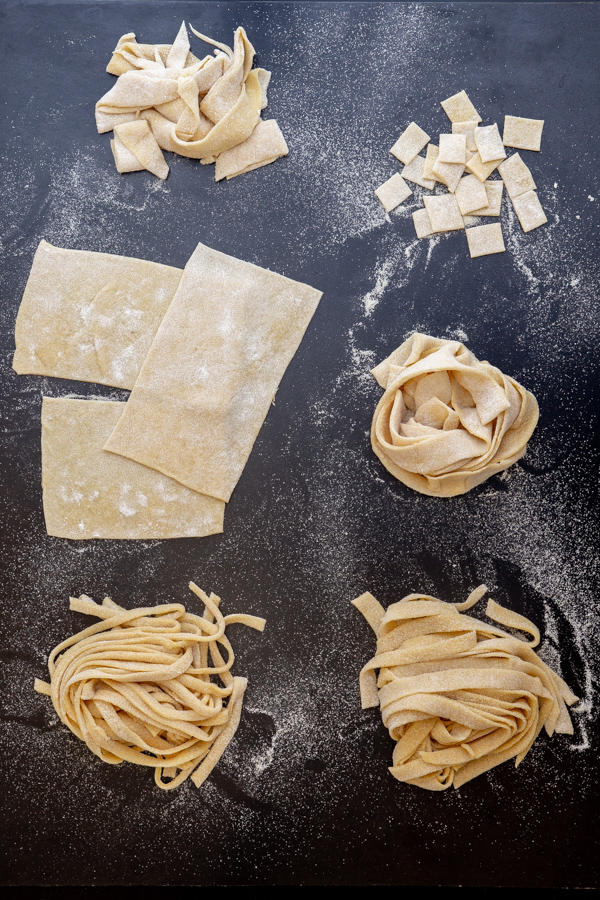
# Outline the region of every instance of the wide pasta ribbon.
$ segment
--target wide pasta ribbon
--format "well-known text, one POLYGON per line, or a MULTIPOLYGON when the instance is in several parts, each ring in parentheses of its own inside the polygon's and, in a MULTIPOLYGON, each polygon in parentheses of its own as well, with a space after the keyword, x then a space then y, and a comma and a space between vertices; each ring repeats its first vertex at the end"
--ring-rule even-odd
POLYGON ((262 111, 266 106, 270 72, 263 69, 252 69, 255 52, 242 26, 235 30, 233 49, 191 29, 196 36, 215 47, 214 55, 199 59, 191 53, 186 26, 183 22, 173 45, 139 45, 133 33, 126 34, 119 41, 106 71, 118 76, 117 83, 96 103, 96 122, 99 133, 116 130, 112 146, 118 172, 130 172, 146 168, 163 179, 169 169, 159 153, 163 149, 210 164, 225 152, 241 145, 240 152, 224 161, 224 167, 217 180, 232 177, 270 163, 289 151, 275 122, 263 123, 268 127, 254 136, 262 111), (135 142, 143 152, 139 153, 130 145, 135 142), (145 119, 143 127, 137 122, 145 119))
POLYGON ((530 633, 532 640, 528 644, 498 628, 464 614, 488 589, 482 585, 462 604, 453 605, 425 595, 411 594, 384 610, 369 592, 351 601, 362 612, 377 636, 377 654, 361 669, 360 680, 362 708, 380 706, 383 722, 396 742, 390 771, 398 780, 436 791, 459 786, 512 757, 518 767, 543 727, 547 733, 574 733, 567 707, 577 700, 562 679, 539 658, 533 649, 539 641, 539 630, 527 619, 489 600, 485 614, 494 621, 530 633))
POLYGON ((514 380, 486 362, 480 361, 459 341, 443 340, 415 333, 371 372, 385 391, 375 411, 371 432, 372 447, 386 468, 407 486, 427 495, 449 497, 464 493, 517 461, 524 453, 539 416, 538 406, 534 396, 514 380))

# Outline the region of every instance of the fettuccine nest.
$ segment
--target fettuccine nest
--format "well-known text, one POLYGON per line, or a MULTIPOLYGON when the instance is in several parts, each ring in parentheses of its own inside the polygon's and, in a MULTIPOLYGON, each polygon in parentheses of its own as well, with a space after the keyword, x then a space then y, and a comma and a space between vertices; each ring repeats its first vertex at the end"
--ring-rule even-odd
POLYGON ((404 484, 424 494, 448 497, 464 493, 516 462, 524 453, 538 420, 539 412, 535 397, 513 379, 485 361, 480 361, 459 341, 442 340, 416 332, 371 372, 385 392, 375 411, 371 432, 372 448, 386 468, 404 484))
POLYGON ((539 630, 529 620, 489 600, 486 615, 500 624, 527 632, 533 639, 527 643, 465 614, 488 590, 480 585, 464 603, 453 605, 426 595, 410 594, 385 610, 369 592, 353 600, 377 635, 377 655, 361 670, 360 681, 362 708, 380 706, 384 724, 396 743, 390 772, 399 780, 433 791, 457 788, 482 773, 513 757, 518 767, 544 726, 549 736, 556 732, 570 734, 574 733, 567 707, 577 700, 563 680, 540 659, 533 649, 539 642, 539 630))
POLYGON ((212 593, 209 597, 192 582, 189 588, 205 603, 204 616, 188 614, 182 604, 174 604, 126 610, 106 597, 100 606, 84 595, 70 600, 70 609, 103 619, 57 646, 49 656, 50 685, 36 678, 35 690, 50 696, 60 720, 104 762, 115 764, 127 761, 154 768, 156 785, 166 790, 179 786, 189 775, 198 788, 218 762, 237 729, 247 680, 230 674, 235 655, 225 634, 226 625, 239 622, 262 632, 266 620, 248 615, 222 615, 219 609, 220 599, 212 593))

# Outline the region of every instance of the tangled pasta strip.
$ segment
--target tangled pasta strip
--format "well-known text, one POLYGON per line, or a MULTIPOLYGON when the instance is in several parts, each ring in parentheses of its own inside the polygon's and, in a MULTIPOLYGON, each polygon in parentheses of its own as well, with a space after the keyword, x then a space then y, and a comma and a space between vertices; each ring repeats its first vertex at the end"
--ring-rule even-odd
POLYGON ((261 68, 252 69, 255 51, 242 26, 235 30, 233 49, 191 29, 196 36, 215 47, 214 55, 198 59, 191 51, 186 27, 183 23, 173 45, 139 45, 133 33, 126 34, 119 41, 106 71, 118 76, 117 83, 96 103, 96 123, 99 132, 115 131, 111 145, 118 172, 122 173, 147 169, 162 179, 167 177, 169 169, 161 151, 166 150, 211 164, 222 154, 236 147, 242 157, 231 177, 272 162, 289 151, 276 122, 272 120, 267 132, 262 128, 261 111, 267 107, 267 91, 271 73, 261 68))
POLYGON ((408 486, 424 494, 449 497, 464 493, 516 462, 524 453, 538 420, 538 406, 534 396, 514 380, 486 362, 480 361, 461 343, 415 333, 371 372, 385 392, 375 411, 371 432, 372 448, 391 474, 408 486))
POLYGON ((539 630, 527 619, 488 600, 486 616, 504 626, 528 632, 532 637, 529 644, 464 613, 488 591, 483 584, 462 604, 450 604, 426 595, 410 594, 385 610, 369 592, 352 601, 369 622, 377 637, 377 654, 361 671, 360 684, 362 708, 380 706, 383 722, 396 742, 390 771, 398 780, 436 791, 457 787, 512 757, 518 767, 544 726, 548 734, 574 732, 567 707, 577 700, 562 679, 539 658, 533 649, 539 642, 539 630))
POLYGON ((220 598, 213 594, 208 596, 192 582, 189 587, 206 605, 203 617, 187 613, 181 603, 125 610, 107 597, 100 606, 84 595, 70 599, 70 609, 103 619, 57 646, 49 656, 50 685, 36 678, 35 690, 50 697, 62 722, 102 760, 114 765, 126 761, 155 768, 155 783, 166 791, 178 786, 189 777, 199 788, 219 760, 238 727, 247 680, 230 674, 235 655, 224 632, 228 624, 239 623, 263 631, 265 619, 247 615, 223 616, 219 608, 220 598))

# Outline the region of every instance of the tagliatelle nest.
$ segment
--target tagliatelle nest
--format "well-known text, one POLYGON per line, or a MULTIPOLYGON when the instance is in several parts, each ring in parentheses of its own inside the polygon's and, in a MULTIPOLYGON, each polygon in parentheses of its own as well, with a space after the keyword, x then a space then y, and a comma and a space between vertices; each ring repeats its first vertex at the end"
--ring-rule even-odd
POLYGON ((219 609, 220 599, 212 593, 209 597, 192 582, 189 588, 206 604, 203 617, 187 613, 183 605, 175 604, 125 610, 106 597, 100 606, 84 595, 70 600, 70 609, 103 619, 57 646, 49 656, 50 685, 36 678, 35 690, 51 697, 60 720, 104 762, 115 764, 127 761, 154 768, 156 785, 166 790, 179 786, 189 775, 198 788, 218 762, 238 727, 247 680, 230 674, 235 655, 225 634, 226 625, 239 622, 262 632, 266 620, 248 615, 222 615, 219 609))
POLYGON ((391 474, 408 486, 424 494, 448 497, 464 493, 516 462, 524 453, 538 420, 538 406, 534 396, 514 380, 487 362, 478 360, 462 343, 415 333, 371 372, 385 391, 375 411, 371 432, 372 448, 391 474))
POLYGON ((527 619, 488 600, 486 616, 504 626, 525 631, 533 637, 529 644, 500 629, 463 614, 488 591, 483 584, 462 604, 450 604, 426 595, 410 594, 385 610, 369 592, 353 601, 377 635, 377 654, 360 672, 362 708, 380 706, 383 722, 396 742, 390 771, 396 779, 435 791, 456 788, 512 757, 518 767, 544 726, 549 736, 555 732, 574 733, 567 707, 577 700, 563 680, 539 658, 533 649, 539 642, 539 630, 527 619))

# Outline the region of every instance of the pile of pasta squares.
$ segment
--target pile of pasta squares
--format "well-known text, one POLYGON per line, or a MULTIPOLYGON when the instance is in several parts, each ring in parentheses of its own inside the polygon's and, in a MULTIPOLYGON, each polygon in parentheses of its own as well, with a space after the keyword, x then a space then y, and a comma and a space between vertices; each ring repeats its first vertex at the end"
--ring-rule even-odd
POLYGON ((503 190, 505 186, 524 233, 546 224, 547 219, 542 208, 531 172, 518 152, 508 156, 505 147, 540 152, 543 121, 506 115, 502 138, 497 123, 481 126, 482 119, 464 90, 440 102, 451 123, 451 133, 439 134, 439 145, 431 144, 429 135, 414 122, 405 129, 390 151, 404 166, 402 172, 394 175, 374 192, 388 213, 412 195, 407 180, 433 192, 437 182, 446 187, 449 192, 424 197, 424 207, 412 214, 418 239, 444 232, 465 229, 471 258, 503 252, 505 248, 500 223, 472 225, 473 217, 499 217, 503 190), (497 169, 501 179, 489 180, 497 169), (426 156, 419 155, 426 147, 426 156))

